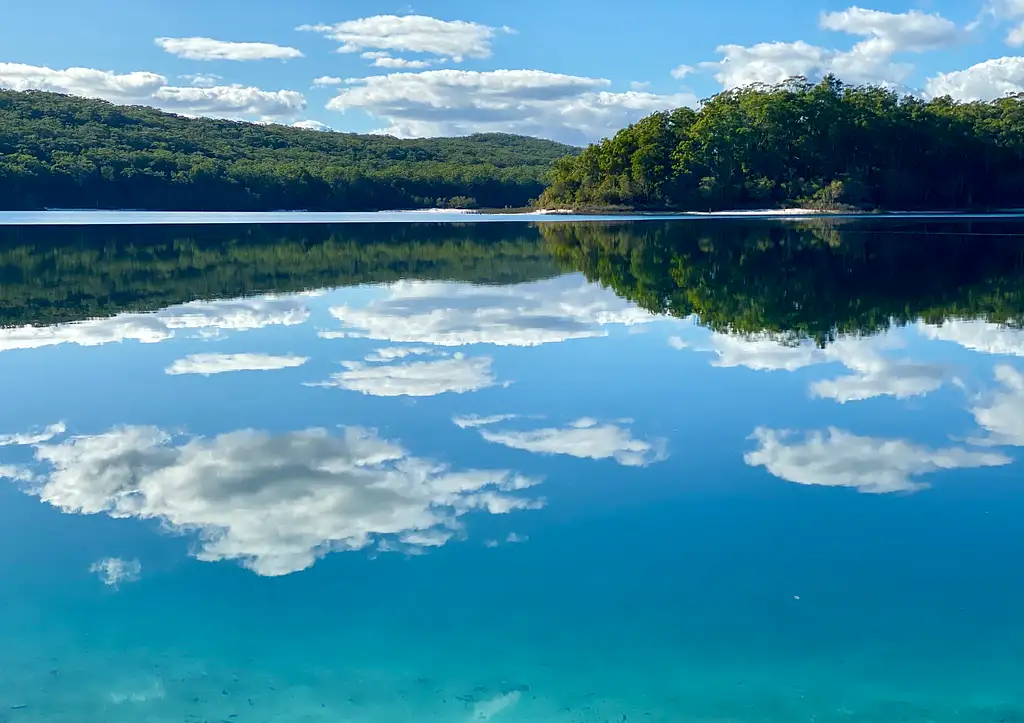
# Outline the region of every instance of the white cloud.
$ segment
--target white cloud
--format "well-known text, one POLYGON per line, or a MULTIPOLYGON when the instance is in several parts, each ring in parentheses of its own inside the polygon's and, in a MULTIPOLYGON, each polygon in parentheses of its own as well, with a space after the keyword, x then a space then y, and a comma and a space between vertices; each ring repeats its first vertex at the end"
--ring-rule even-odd
POLYGON ((333 375, 329 380, 308 386, 335 387, 374 396, 389 397, 401 396, 422 397, 434 396, 446 393, 468 393, 492 386, 496 383, 492 370, 493 359, 489 357, 467 357, 463 354, 457 353, 437 360, 400 363, 368 364, 360 362, 341 362, 345 370, 333 375))
POLYGON ((988 437, 977 441, 984 444, 1024 446, 1024 374, 1008 365, 1000 365, 995 368, 995 378, 1001 384, 1001 389, 975 405, 971 411, 978 425, 988 432, 988 437))
POLYGON ((276 356, 254 353, 227 354, 208 353, 204 354, 194 354, 175 361, 165 370, 168 375, 179 375, 194 374, 207 376, 222 373, 242 371, 267 371, 298 367, 306 363, 309 358, 296 356, 276 356))
POLYGON ((719 46, 716 50, 724 57, 719 61, 701 63, 700 68, 714 71, 717 80, 727 89, 757 83, 775 84, 795 76, 803 76, 814 82, 830 72, 849 83, 869 83, 895 87, 904 83, 914 69, 910 64, 893 62, 894 55, 907 52, 917 53, 949 47, 961 41, 966 34, 952 22, 937 14, 928 14, 913 10, 903 13, 892 13, 865 9, 854 6, 844 11, 822 13, 819 24, 822 28, 865 38, 848 50, 829 49, 804 42, 765 42, 750 46, 731 44, 719 46))
POLYGON ((675 79, 682 79, 693 73, 696 69, 693 66, 682 64, 672 69, 671 76, 675 79))
MULTIPOLYGON (((472 22, 460 21, 446 21, 427 16, 417 15, 398 16, 390 15, 380 15, 328 25, 300 25, 299 30, 318 32, 340 43, 339 52, 352 53, 370 50, 423 53, 450 58, 455 62, 461 62, 466 57, 482 59, 492 55, 492 43, 499 29, 472 22)), ((507 27, 501 31, 510 32, 507 27)))
POLYGON ((104 558, 90 565, 89 571, 99 576, 100 580, 107 586, 117 587, 126 582, 134 582, 140 579, 142 567, 138 560, 126 560, 119 558, 104 558))
POLYGON ((327 132, 334 130, 331 126, 315 120, 302 120, 292 124, 293 127, 308 130, 327 132))
POLYGON ((963 70, 943 73, 928 79, 926 83, 926 94, 931 97, 949 96, 960 101, 992 100, 1010 94, 1024 91, 1024 57, 1013 56, 990 59, 963 70))
POLYGON ((1006 44, 1012 47, 1019 47, 1024 46, 1024 23, 1022 23, 1013 28, 1008 32, 1005 40, 1006 44))
POLYGON ((238 42, 224 41, 201 37, 172 38, 161 37, 155 39, 155 43, 167 53, 190 60, 207 61, 217 60, 248 61, 271 59, 287 60, 304 57, 302 52, 294 48, 259 42, 238 42))
POLYGON ((963 31, 953 22, 937 14, 928 14, 913 10, 903 13, 893 13, 867 9, 855 6, 843 11, 822 13, 820 24, 821 28, 882 41, 892 51, 922 52, 950 47, 963 39, 963 31))
POLYGON ((224 79, 220 76, 211 74, 187 74, 180 77, 192 86, 204 88, 210 88, 218 85, 218 83, 224 79))
POLYGON ((57 423, 47 427, 42 430, 23 433, 0 435, 0 446, 29 446, 48 441, 62 434, 66 431, 66 427, 64 423, 57 423))
POLYGON ((385 57, 376 58, 372 64, 374 67, 378 67, 392 69, 423 69, 431 66, 431 62, 423 60, 414 60, 396 57, 385 56, 385 57))
POLYGON ((341 85, 344 81, 344 79, 340 77, 330 76, 321 76, 313 80, 313 85, 317 87, 322 87, 336 85, 341 85))
POLYGON ((1024 330, 979 320, 947 320, 940 325, 918 324, 918 331, 927 338, 953 342, 965 348, 987 354, 1024 356, 1024 330))
POLYGON ((433 354, 434 350, 427 347, 390 347, 376 350, 365 357, 364 360, 371 363, 384 362, 388 362, 413 356, 419 356, 433 354))
POLYGON ((148 72, 135 72, 123 74, 86 68, 69 68, 61 70, 15 63, 0 63, 0 87, 21 91, 28 90, 41 90, 101 99, 120 104, 143 104, 186 115, 201 115, 217 117, 277 119, 294 117, 306 109, 306 100, 301 93, 287 90, 269 91, 238 85, 203 87, 178 87, 169 85, 166 76, 148 72))
POLYGON ((520 418, 520 416, 515 414, 504 414, 502 415, 483 416, 475 415, 455 416, 452 421, 455 425, 463 429, 468 429, 491 425, 502 422, 520 418))
POLYGON ((759 427, 752 436, 758 443, 758 448, 746 454, 744 460, 750 466, 764 466, 771 475, 799 484, 854 488, 865 493, 913 492, 927 488, 929 484, 916 480, 921 476, 943 470, 1009 465, 1013 460, 1001 454, 975 451, 957 447, 934 449, 906 441, 858 436, 835 428, 812 432, 799 442, 789 442, 792 433, 759 427))
POLYGON ((624 466, 644 466, 665 460, 668 456, 667 443, 664 439, 643 440, 634 438, 625 424, 601 424, 594 419, 583 418, 564 427, 529 430, 495 430, 477 420, 481 435, 485 440, 512 448, 542 454, 559 454, 594 460, 612 459, 624 466))
POLYGON ((198 536, 194 556, 203 561, 235 560, 261 575, 283 575, 305 569, 330 552, 370 548, 386 542, 391 550, 440 545, 462 527, 460 518, 474 509, 496 514, 541 507, 543 502, 516 494, 537 482, 502 471, 452 471, 429 460, 413 457, 399 445, 360 428, 343 428, 338 434, 316 428, 276 435, 253 430, 243 430, 213 437, 175 437, 155 427, 123 427, 101 434, 68 438, 62 442, 37 445, 35 452, 39 473, 28 491, 64 512, 159 520, 170 531, 198 536))
POLYGON ((483 72, 447 69, 413 73, 400 73, 349 79, 346 86, 328 105, 328 109, 343 112, 353 109, 362 110, 388 124, 387 133, 401 137, 460 135, 483 131, 499 131, 547 137, 571 143, 582 143, 606 136, 652 112, 697 103, 693 94, 662 95, 635 91, 617 93, 604 90, 611 84, 607 79, 572 76, 536 70, 498 70, 483 72))
POLYGON ((649 81, 630 81, 630 89, 636 91, 646 91, 650 88, 651 84, 649 81))
POLYGON ((398 343, 429 344, 441 346, 458 346, 474 344, 493 344, 501 346, 531 346, 574 339, 604 336, 611 325, 626 326, 649 322, 656 317, 617 297, 612 291, 588 283, 576 274, 547 280, 497 287, 455 283, 402 281, 383 288, 387 296, 362 307, 339 306, 331 308, 330 313, 340 322, 348 336, 375 339, 398 343))
POLYGON ((804 76, 813 82, 832 72, 847 82, 858 83, 891 84, 903 82, 913 69, 909 66, 891 62, 891 52, 883 44, 870 40, 858 44, 848 52, 831 50, 809 44, 803 41, 762 43, 747 47, 733 44, 719 46, 716 50, 724 56, 721 61, 700 63, 700 68, 714 70, 716 79, 726 88, 738 87, 758 83, 775 84, 795 76, 804 76))
POLYGON ((95 346, 132 340, 142 343, 156 343, 171 338, 179 331, 191 331, 209 335, 227 331, 244 331, 274 325, 290 326, 304 323, 309 313, 300 296, 282 297, 267 296, 242 299, 206 302, 192 302, 167 308, 155 313, 131 313, 80 322, 41 327, 29 326, 0 329, 0 352, 18 349, 32 349, 65 344, 84 346, 95 346))

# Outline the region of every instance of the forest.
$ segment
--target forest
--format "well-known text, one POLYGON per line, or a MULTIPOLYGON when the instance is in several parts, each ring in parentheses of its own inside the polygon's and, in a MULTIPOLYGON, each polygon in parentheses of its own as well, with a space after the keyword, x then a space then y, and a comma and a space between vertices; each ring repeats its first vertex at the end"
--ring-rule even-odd
POLYGON ((809 207, 828 209, 938 210, 1016 208, 1024 206, 1024 94, 987 102, 959 103, 946 96, 927 101, 874 86, 848 86, 831 76, 814 85, 799 77, 774 86, 758 85, 723 92, 703 102, 699 110, 685 108, 652 114, 612 136, 558 162, 539 205, 584 208, 617 207, 666 210, 712 210, 754 208, 809 207))
POLYGON ((240 211, 280 210, 363 211, 433 207, 525 207, 544 190, 553 161, 578 150, 552 141, 505 134, 482 134, 459 138, 402 140, 387 136, 314 131, 290 127, 177 116, 149 108, 116 106, 106 102, 38 91, 0 91, 0 210, 32 210, 55 208, 240 211))

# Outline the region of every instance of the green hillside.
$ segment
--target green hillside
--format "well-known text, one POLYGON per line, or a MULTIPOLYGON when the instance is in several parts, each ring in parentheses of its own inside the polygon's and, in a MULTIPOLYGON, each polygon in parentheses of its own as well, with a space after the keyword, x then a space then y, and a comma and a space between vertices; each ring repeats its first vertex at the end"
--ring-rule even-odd
POLYGON ((374 210, 441 206, 520 207, 540 195, 553 162, 576 149, 551 141, 505 134, 481 134, 459 138, 402 140, 386 136, 347 134, 201 118, 187 118, 144 107, 121 107, 102 101, 37 91, 19 92, 0 90, 0 209, 83 208, 185 210, 374 210))

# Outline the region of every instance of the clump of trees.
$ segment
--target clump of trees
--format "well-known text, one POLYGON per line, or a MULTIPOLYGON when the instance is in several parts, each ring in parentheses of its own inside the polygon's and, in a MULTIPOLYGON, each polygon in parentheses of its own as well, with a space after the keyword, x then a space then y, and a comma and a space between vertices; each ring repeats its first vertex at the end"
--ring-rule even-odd
POLYGON ((142 107, 121 107, 102 101, 37 91, 19 92, 0 90, 0 209, 85 208, 175 210, 273 210, 362 211, 440 206, 457 208, 526 206, 542 192, 554 161, 579 149, 550 141, 505 134, 480 134, 467 137, 405 140, 384 136, 311 131, 279 125, 263 125, 202 118, 187 118, 142 107))
POLYGON ((656 113, 585 149, 580 155, 560 159, 539 204, 561 206, 597 206, 697 210, 806 205, 830 208, 955 209, 1024 206, 1024 94, 987 102, 959 103, 946 96, 927 101, 874 86, 847 86, 831 75, 816 85, 799 77, 775 86, 757 85, 723 92, 705 101, 699 111, 688 108, 656 113))

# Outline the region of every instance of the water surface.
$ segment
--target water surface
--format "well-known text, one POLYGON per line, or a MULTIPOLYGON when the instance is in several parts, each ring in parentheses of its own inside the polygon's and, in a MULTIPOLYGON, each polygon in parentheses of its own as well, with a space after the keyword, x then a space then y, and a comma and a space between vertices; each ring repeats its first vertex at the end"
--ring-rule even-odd
POLYGON ((0 721, 552 721, 1010 721, 1024 719, 1020 448, 1024 443, 1024 227, 1008 219, 857 222, 708 221, 586 224, 555 223, 8 228, 0 237, 0 655, 0 721))

